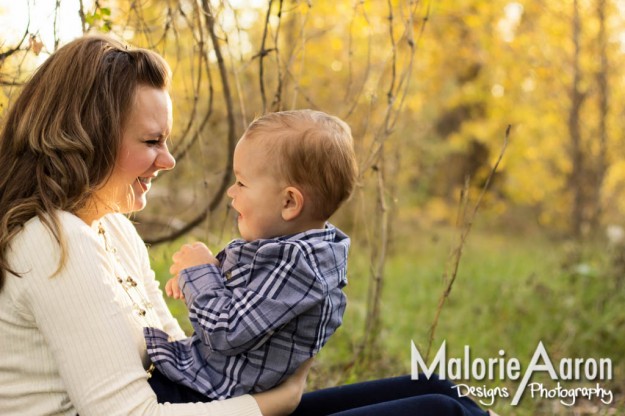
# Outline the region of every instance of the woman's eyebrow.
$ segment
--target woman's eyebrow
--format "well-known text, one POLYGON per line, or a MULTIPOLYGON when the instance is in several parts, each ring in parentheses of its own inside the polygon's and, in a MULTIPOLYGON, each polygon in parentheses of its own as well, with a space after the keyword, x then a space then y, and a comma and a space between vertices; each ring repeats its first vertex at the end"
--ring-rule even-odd
POLYGON ((159 131, 157 132, 149 132, 144 134, 143 136, 146 137, 151 137, 160 139, 163 138, 167 138, 171 135, 170 134, 169 132, 163 132, 159 131))

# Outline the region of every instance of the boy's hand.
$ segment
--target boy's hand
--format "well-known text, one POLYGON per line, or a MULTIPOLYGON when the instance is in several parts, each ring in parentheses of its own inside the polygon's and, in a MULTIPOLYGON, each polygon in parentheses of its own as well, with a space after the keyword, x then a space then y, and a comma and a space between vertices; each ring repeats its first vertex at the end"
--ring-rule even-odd
POLYGON ((172 257, 173 263, 170 269, 170 273, 175 276, 179 274, 182 270, 195 266, 206 264, 219 265, 219 261, 215 257, 209 248, 204 244, 200 242, 196 242, 192 244, 184 244, 172 257))
POLYGON ((184 299, 184 295, 180 289, 178 282, 178 277, 177 275, 174 277, 170 278, 167 282, 165 286, 165 290, 166 294, 170 297, 172 297, 175 299, 184 299))
POLYGON ((184 297, 179 287, 178 280, 178 276, 181 271, 187 268, 204 264, 210 264, 218 266, 219 262, 214 256, 210 249, 204 244, 200 242, 198 242, 191 244, 184 244, 172 257, 173 262, 169 270, 174 277, 169 280, 166 284, 165 289, 167 295, 176 299, 181 299, 184 297))

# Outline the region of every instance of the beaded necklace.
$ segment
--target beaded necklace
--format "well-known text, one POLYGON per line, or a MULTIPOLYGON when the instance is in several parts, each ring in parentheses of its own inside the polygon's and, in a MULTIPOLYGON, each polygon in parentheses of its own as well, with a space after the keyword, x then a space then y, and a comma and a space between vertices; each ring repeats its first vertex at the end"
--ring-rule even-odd
POLYGON ((113 258, 113 267, 116 280, 128 297, 132 306, 133 315, 143 327, 160 327, 160 323, 153 305, 146 296, 143 288, 139 286, 138 282, 126 271, 116 249, 109 240, 105 229, 100 221, 98 224, 98 234, 102 238, 106 252, 113 258))

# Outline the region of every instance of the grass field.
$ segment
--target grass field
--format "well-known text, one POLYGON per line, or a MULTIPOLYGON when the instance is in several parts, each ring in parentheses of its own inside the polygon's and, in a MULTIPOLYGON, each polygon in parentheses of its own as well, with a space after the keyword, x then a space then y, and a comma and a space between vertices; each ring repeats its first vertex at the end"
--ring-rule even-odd
MULTIPOLYGON (((557 369, 561 358, 612 359, 613 380, 579 381, 560 381, 564 388, 600 385, 614 394, 613 404, 605 405, 596 399, 589 402, 579 399, 574 407, 565 406, 556 399, 532 398, 528 388, 518 406, 511 406, 512 397, 520 385, 520 380, 475 380, 457 381, 476 387, 507 389, 510 397, 497 397, 492 409, 503 415, 625 415, 625 329, 625 285, 621 285, 624 271, 613 264, 615 250, 609 249, 606 242, 600 241, 582 247, 569 242, 550 239, 536 230, 511 233, 496 232, 482 228, 473 230, 466 245, 455 284, 441 315, 430 360, 445 339, 448 357, 462 357, 465 345, 469 346, 473 357, 499 358, 501 349, 507 359, 517 358, 525 369, 541 340, 557 369)), ((369 250, 355 242, 350 255, 349 286, 345 289, 349 299, 343 325, 318 356, 310 376, 309 387, 313 389, 355 381, 409 373, 411 369, 411 340, 424 355, 431 325, 443 286, 442 277, 450 250, 455 245, 454 230, 439 228, 397 236, 387 263, 382 302, 382 324, 371 360, 365 364, 354 355, 363 340, 369 270, 369 250)), ((166 279, 170 256, 179 243, 151 248, 155 269, 162 280, 166 279)), ((186 330, 190 330, 184 305, 177 300, 168 304, 186 330)), ((531 381, 539 381, 549 388, 555 388, 557 383, 539 374, 531 381)))

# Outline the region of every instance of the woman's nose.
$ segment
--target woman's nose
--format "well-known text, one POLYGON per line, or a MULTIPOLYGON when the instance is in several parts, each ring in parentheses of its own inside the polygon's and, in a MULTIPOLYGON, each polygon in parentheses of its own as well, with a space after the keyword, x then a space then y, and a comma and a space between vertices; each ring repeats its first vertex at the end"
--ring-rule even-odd
POLYGON ((176 163, 175 159, 169 151, 167 146, 163 146, 162 150, 159 154, 157 158, 155 163, 159 169, 164 170, 169 170, 174 168, 176 163))

